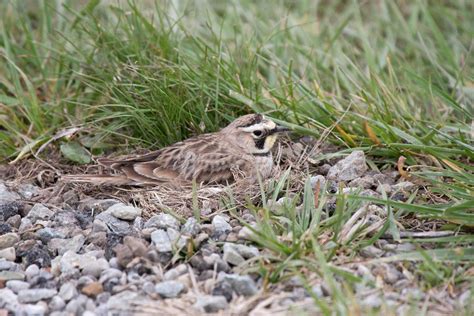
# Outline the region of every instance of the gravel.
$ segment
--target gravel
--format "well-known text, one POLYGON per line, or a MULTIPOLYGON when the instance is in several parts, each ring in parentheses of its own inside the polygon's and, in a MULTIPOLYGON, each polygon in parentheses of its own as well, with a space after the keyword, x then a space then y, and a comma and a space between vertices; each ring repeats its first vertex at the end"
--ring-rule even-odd
POLYGON ((368 169, 365 158, 364 152, 356 150, 349 155, 345 158, 339 161, 333 166, 329 170, 327 176, 328 180, 345 181, 350 181, 362 176, 368 169))
MULTIPOLYGON (((142 303, 153 311, 174 304, 190 313, 193 309, 198 313, 231 313, 236 303, 254 299, 260 292, 265 281, 257 270, 246 269, 245 261, 273 253, 263 248, 258 249, 251 244, 254 234, 242 221, 258 230, 256 215, 250 210, 239 210, 239 220, 225 213, 214 214, 209 203, 202 203, 202 216, 199 220, 192 216, 181 218, 158 212, 149 218, 144 209, 110 199, 83 198, 72 190, 67 191, 67 202, 56 205, 23 203, 22 199, 36 199, 41 191, 33 185, 19 186, 18 193, 0 181, 0 286, 0 315, 3 310, 22 315, 67 315, 76 314, 87 315, 132 314, 129 307, 139 308, 142 303)), ((397 181, 398 173, 368 171, 363 151, 356 151, 334 163, 316 167, 319 174, 310 175, 310 183, 314 190, 319 182, 321 189, 327 184, 328 191, 337 192, 341 181, 345 183, 344 192, 359 193, 363 195, 380 196, 376 191, 405 196, 418 187, 409 181, 397 181)), ((400 295, 415 300, 425 300, 424 293, 413 285, 417 277, 410 265, 401 266, 394 263, 381 263, 370 265, 363 263, 347 264, 347 272, 359 277, 363 280, 354 286, 355 299, 364 307, 379 308, 388 301, 398 307, 400 303, 400 295)), ((293 279, 266 284, 268 293, 272 291, 283 297, 270 305, 282 308, 310 300, 309 293, 321 298, 331 295, 329 287, 316 277, 303 282, 293 279)), ((380 239, 373 244, 360 249, 355 258, 367 261, 393 254, 414 251, 420 245, 407 242, 401 243, 380 239)), ((385 208, 371 204, 367 208, 368 226, 387 216, 385 208)), ((464 306, 469 303, 470 291, 463 290, 451 295, 452 303, 464 306)), ((282 197, 272 206, 281 216, 289 197, 282 197)), ((321 215, 327 218, 330 208, 326 207, 321 215)))
POLYGON ((155 292, 161 296, 165 298, 174 298, 178 296, 185 289, 185 285, 182 283, 177 281, 169 280, 171 281, 167 281, 161 282, 155 285, 155 292))

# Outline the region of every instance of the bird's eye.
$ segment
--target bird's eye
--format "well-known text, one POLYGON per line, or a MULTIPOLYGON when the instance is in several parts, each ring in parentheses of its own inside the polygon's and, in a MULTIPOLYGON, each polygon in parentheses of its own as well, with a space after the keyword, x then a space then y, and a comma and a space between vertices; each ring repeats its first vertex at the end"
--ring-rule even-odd
POLYGON ((255 137, 260 137, 262 135, 262 131, 258 130, 254 130, 256 131, 253 131, 253 135, 257 136, 255 137))

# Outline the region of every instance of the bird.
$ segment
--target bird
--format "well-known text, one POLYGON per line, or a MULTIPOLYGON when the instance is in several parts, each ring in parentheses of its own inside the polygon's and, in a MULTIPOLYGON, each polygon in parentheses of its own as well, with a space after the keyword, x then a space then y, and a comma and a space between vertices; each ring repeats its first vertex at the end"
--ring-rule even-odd
POLYGON ((236 119, 218 132, 198 135, 146 154, 122 159, 101 158, 97 159, 98 164, 116 171, 118 174, 107 175, 101 174, 67 175, 62 178, 67 182, 85 182, 98 184, 123 185, 189 185, 194 181, 199 184, 229 184, 241 179, 256 183, 259 176, 263 179, 270 177, 274 164, 271 151, 281 133, 289 131, 289 128, 279 125, 270 119, 261 114, 247 114, 236 119))

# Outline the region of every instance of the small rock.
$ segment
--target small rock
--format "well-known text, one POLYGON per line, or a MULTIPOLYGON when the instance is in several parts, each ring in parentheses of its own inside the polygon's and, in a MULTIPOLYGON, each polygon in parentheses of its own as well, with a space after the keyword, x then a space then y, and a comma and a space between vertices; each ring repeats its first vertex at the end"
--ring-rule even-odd
MULTIPOLYGON (((238 236, 238 238, 244 240, 253 240, 253 239, 255 236, 255 234, 249 227, 245 226, 239 231, 238 236)), ((251 226, 256 229, 257 225, 258 224, 254 223, 255 224, 251 226)))
POLYGON ((161 296, 165 298, 174 298, 178 296, 185 288, 184 284, 180 282, 176 281, 165 281, 157 284, 156 284, 155 288, 155 292, 159 294, 161 296))
POLYGON ((99 294, 103 292, 103 287, 101 283, 99 282, 92 282, 83 287, 81 291, 84 294, 90 297, 95 297, 99 294))
POLYGON ((8 270, 12 269, 12 267, 16 264, 10 261, 8 261, 4 259, 0 259, 0 271, 8 270))
POLYGON ((365 257, 370 258, 374 258, 382 256, 384 252, 376 247, 371 245, 365 247, 360 250, 360 254, 365 257))
POLYGON ((191 235, 191 236, 195 236, 200 233, 201 229, 201 227, 198 221, 193 217, 189 217, 183 226, 181 231, 183 235, 184 234, 191 235))
POLYGON ((113 216, 119 219, 124 220, 134 220, 136 217, 141 216, 142 210, 139 208, 123 204, 124 203, 117 203, 108 208, 106 212, 110 213, 113 216))
POLYGON ((319 182, 319 187, 321 191, 324 187, 326 183, 326 180, 324 176, 320 175, 314 175, 316 176, 311 176, 310 181, 311 186, 313 190, 316 189, 316 188, 319 182))
POLYGON ((163 276, 163 280, 173 280, 187 272, 188 269, 186 265, 185 264, 181 264, 176 267, 165 272, 163 276))
POLYGON ((67 302, 77 296, 78 292, 75 284, 71 282, 67 282, 67 283, 62 284, 60 288, 59 293, 58 295, 65 301, 67 302))
POLYGON ((97 213, 103 212, 115 204, 120 203, 118 200, 112 199, 100 199, 88 198, 81 201, 80 202, 78 208, 81 211, 97 213))
POLYGON ((203 311, 207 313, 215 313, 219 311, 220 310, 227 309, 228 305, 228 304, 227 300, 225 296, 214 296, 207 295, 203 296, 199 296, 197 299, 196 304, 195 302, 194 307, 201 311, 203 311))
POLYGON ((167 230, 165 229, 170 228, 177 230, 179 230, 179 221, 171 215, 164 213, 161 214, 153 216, 145 223, 144 228, 155 228, 167 230))
POLYGON ((121 244, 117 244, 113 249, 116 255, 117 260, 119 265, 124 268, 132 261, 134 257, 132 252, 130 248, 128 246, 121 244))
POLYGON ((52 238, 48 244, 48 248, 53 252, 57 251, 58 254, 61 255, 68 251, 72 251, 76 253, 80 251, 80 250, 83 246, 85 242, 85 237, 82 235, 77 235, 73 237, 66 239, 52 238))
POLYGON ((387 265, 386 268, 385 274, 383 275, 384 279, 388 284, 392 284, 396 283, 399 279, 403 278, 403 274, 396 269, 396 268, 391 265, 387 265))
POLYGON ((233 265, 238 265, 244 262, 245 260, 234 248, 230 246, 232 244, 228 243, 224 243, 224 249, 223 260, 233 265))
POLYGON ((18 301, 21 303, 35 303, 41 300, 47 299, 51 298, 57 294, 57 291, 53 289, 43 289, 39 288, 41 289, 27 289, 21 290, 18 294, 18 301))
POLYGON ((39 187, 28 183, 23 183, 25 184, 21 184, 18 188, 17 191, 23 198, 28 200, 35 196, 39 194, 40 189, 39 187))
POLYGON ((171 252, 172 250, 172 245, 168 235, 167 232, 161 229, 156 229, 151 235, 151 239, 153 243, 156 247, 157 251, 161 253, 167 252, 171 252))
POLYGON ((350 187, 360 188, 365 189, 369 189, 375 186, 376 182, 372 176, 365 176, 354 179, 347 185, 350 187))
POLYGON ((109 280, 112 279, 119 279, 121 278, 123 274, 122 271, 119 270, 114 268, 110 268, 108 269, 103 271, 100 277, 99 282, 104 283, 109 280))
POLYGON ((106 212, 102 212, 95 217, 93 224, 93 231, 95 232, 99 231, 103 231, 104 228, 107 232, 114 234, 118 236, 122 236, 131 235, 133 230, 132 231, 131 225, 127 222, 119 219, 106 212))
POLYGON ((123 240, 124 245, 128 246, 132 252, 135 258, 136 257, 143 257, 146 255, 147 251, 147 247, 146 243, 142 239, 131 236, 125 236, 123 240))
POLYGON ((5 202, 14 201, 20 199, 20 197, 17 193, 10 191, 10 190, 4 183, 0 183, 0 202, 5 202))
POLYGON ((382 194, 384 192, 388 194, 392 192, 392 186, 389 184, 382 183, 384 184, 378 184, 376 191, 377 192, 382 194))
POLYGON ((89 275, 93 276, 97 278, 100 277, 101 273, 105 270, 109 268, 109 262, 104 258, 98 258, 100 259, 93 260, 83 267, 82 272, 85 275, 89 275))
POLYGON ((9 280, 11 281, 7 281, 6 284, 7 288, 11 289, 13 292, 17 293, 22 290, 27 289, 31 286, 30 285, 28 282, 26 282, 18 280, 9 280))
POLYGON ((47 311, 47 307, 46 304, 40 304, 41 302, 40 303, 34 304, 26 304, 20 305, 18 306, 17 315, 45 315, 47 311))
POLYGON ((20 212, 21 205, 19 202, 13 201, 9 201, 1 200, 1 196, 0 198, 0 220, 2 221, 6 221, 15 216, 20 212))
POLYGON ((12 227, 7 223, 0 223, 0 235, 1 235, 12 232, 12 227))
POLYGON ((6 224, 7 224, 14 228, 19 229, 21 222, 21 217, 18 213, 17 215, 12 216, 6 220, 6 224))
POLYGON ((258 291, 258 290, 254 281, 250 276, 246 275, 226 274, 228 275, 224 275, 223 280, 230 283, 234 291, 239 295, 250 296, 255 295, 258 291))
POLYGON ((220 282, 219 281, 213 289, 212 292, 213 297, 214 296, 224 296, 229 303, 232 299, 233 295, 233 290, 232 286, 229 282, 221 281, 220 282))
POLYGON ((20 237, 15 233, 7 233, 0 236, 0 250, 14 246, 20 239, 20 237))
POLYGON ((48 306, 51 311, 59 311, 63 309, 66 305, 65 301, 59 296, 57 295, 50 300, 48 306))
POLYGON ((350 181, 362 176, 368 169, 365 158, 364 152, 359 150, 355 150, 350 155, 339 161, 335 165, 331 167, 328 173, 327 178, 331 180, 342 181, 350 181))
POLYGON ((27 265, 35 264, 39 266, 40 267, 49 267, 51 264, 51 258, 48 251, 46 250, 44 246, 38 245, 34 245, 34 246, 27 250, 23 251, 20 252, 17 247, 17 253, 18 257, 22 257, 24 264, 27 265))
POLYGON ((413 191, 416 187, 417 186, 413 183, 408 181, 401 181, 403 182, 399 182, 394 185, 393 186, 393 190, 396 191, 400 190, 401 191, 409 192, 413 191))
POLYGON ((26 217, 27 218, 34 224, 39 220, 46 221, 50 220, 54 215, 54 212, 49 209, 45 206, 39 203, 37 203, 32 207, 30 211, 26 217))
POLYGON ((405 242, 406 243, 398 244, 396 247, 396 251, 399 252, 404 252, 415 251, 417 248, 414 244, 405 242))
POLYGON ((20 272, 6 271, 1 271, 0 274, 0 284, 2 281, 5 282, 11 280, 24 280, 25 278, 25 274, 20 272))
POLYGON ((215 215, 212 221, 212 225, 214 232, 215 235, 219 236, 225 234, 226 234, 232 231, 232 227, 231 226, 225 219, 225 218, 219 215, 215 215))
POLYGON ((7 248, 0 250, 0 259, 2 258, 10 261, 14 261, 16 258, 16 252, 14 247, 11 247, 7 248))
POLYGON ((363 299, 362 302, 362 306, 365 306, 373 308, 377 308, 381 306, 382 304, 382 299, 380 298, 380 294, 376 293, 371 295, 370 295, 363 299))
POLYGON ((40 271, 40 270, 37 264, 32 264, 28 266, 25 271, 25 274, 28 280, 29 280, 39 275, 40 271))

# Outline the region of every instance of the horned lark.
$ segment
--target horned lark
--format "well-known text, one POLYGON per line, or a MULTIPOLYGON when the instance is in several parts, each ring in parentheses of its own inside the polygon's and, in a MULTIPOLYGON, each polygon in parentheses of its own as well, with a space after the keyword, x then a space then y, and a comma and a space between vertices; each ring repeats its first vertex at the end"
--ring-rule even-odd
POLYGON ((260 114, 250 114, 238 118, 226 127, 218 132, 199 135, 147 154, 130 158, 116 160, 104 158, 98 159, 98 163, 113 170, 118 171, 118 175, 76 175, 66 176, 65 180, 77 182, 90 182, 98 184, 131 185, 157 185, 169 183, 185 185, 190 183, 194 180, 198 183, 231 183, 241 178, 245 178, 255 182, 258 178, 258 173, 264 179, 270 176, 273 166, 273 162, 271 150, 277 139, 278 133, 289 130, 284 127, 278 126, 271 120, 260 114))

